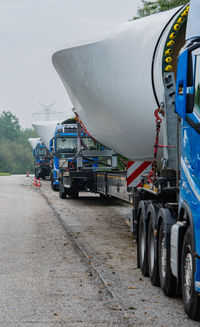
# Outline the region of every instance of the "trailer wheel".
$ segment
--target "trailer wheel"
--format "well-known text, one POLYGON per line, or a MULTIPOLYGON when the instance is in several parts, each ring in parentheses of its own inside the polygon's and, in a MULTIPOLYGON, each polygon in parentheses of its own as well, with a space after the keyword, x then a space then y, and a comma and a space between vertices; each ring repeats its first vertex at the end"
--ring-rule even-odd
POLYGON ((200 298, 194 288, 194 283, 195 263, 194 256, 192 252, 192 231, 190 225, 187 230, 184 238, 182 255, 181 268, 181 275, 182 293, 184 304, 185 310, 191 319, 196 320, 200 320, 200 298))
POLYGON ((146 229, 145 222, 145 217, 144 215, 146 214, 145 210, 141 210, 140 218, 139 223, 139 242, 138 246, 139 246, 138 250, 139 258, 139 266, 143 275, 146 276, 148 276, 148 264, 147 247, 146 232, 145 227, 146 229))
POLYGON ((62 191, 62 187, 63 188, 61 184, 61 180, 59 184, 59 197, 62 199, 66 199, 66 193, 62 191))
POLYGON ((100 195, 100 199, 103 200, 107 200, 109 198, 107 196, 101 193, 98 195, 100 195))
POLYGON ((157 286, 159 285, 159 281, 158 270, 157 261, 156 259, 157 255, 156 253, 157 247, 155 243, 155 238, 156 236, 154 234, 154 221, 152 215, 151 215, 148 228, 148 261, 149 275, 152 285, 157 286))
POLYGON ((170 266, 170 244, 167 243, 165 237, 166 239, 166 233, 164 223, 162 219, 162 221, 159 230, 158 252, 158 258, 159 266, 158 264, 159 272, 160 286, 166 296, 174 296, 176 293, 176 280, 174 276, 172 274, 170 266))

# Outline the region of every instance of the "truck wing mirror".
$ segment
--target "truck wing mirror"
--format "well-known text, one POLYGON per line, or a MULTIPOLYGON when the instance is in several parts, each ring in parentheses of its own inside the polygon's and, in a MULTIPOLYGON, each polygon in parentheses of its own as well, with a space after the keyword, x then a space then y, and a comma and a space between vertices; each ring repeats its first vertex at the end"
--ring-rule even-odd
POLYGON ((178 114, 185 120, 186 118, 186 113, 192 113, 193 111, 193 104, 194 98, 193 100, 194 95, 192 94, 187 94, 188 89, 186 88, 194 86, 193 85, 193 66, 192 53, 187 50, 189 49, 185 49, 179 56, 178 61, 177 74, 176 89, 176 93, 175 112, 178 114))
POLYGON ((193 64, 192 53, 190 52, 188 52, 188 57, 187 64, 188 62, 187 69, 187 87, 192 87, 194 82, 193 73, 193 64))

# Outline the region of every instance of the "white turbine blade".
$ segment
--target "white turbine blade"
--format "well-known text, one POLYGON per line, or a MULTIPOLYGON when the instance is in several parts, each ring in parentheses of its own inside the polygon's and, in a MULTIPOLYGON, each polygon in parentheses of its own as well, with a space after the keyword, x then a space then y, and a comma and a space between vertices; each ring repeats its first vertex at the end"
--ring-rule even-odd
POLYGON ((36 145, 38 141, 41 141, 41 138, 29 138, 28 140, 33 150, 34 148, 35 150, 36 145))
POLYGON ((46 147, 49 149, 50 141, 50 140, 53 136, 55 131, 56 126, 58 123, 58 121, 42 121, 34 123, 32 125, 37 133, 41 138, 46 147))
MULTIPOLYGON (((159 102, 163 100, 162 60, 165 46, 170 30, 177 18, 178 13, 181 7, 126 23, 114 33, 103 39, 62 50, 54 54, 52 58, 53 64, 65 86, 75 109, 87 129, 93 137, 103 144, 130 159, 141 160, 146 160, 153 157, 153 145, 155 141, 155 121, 154 112, 158 106, 156 102, 152 84, 152 62, 154 62, 154 68, 153 72, 155 84, 155 88, 159 102), (155 57, 152 57, 156 48, 155 57)), ((162 132, 160 139, 162 145, 162 132)))

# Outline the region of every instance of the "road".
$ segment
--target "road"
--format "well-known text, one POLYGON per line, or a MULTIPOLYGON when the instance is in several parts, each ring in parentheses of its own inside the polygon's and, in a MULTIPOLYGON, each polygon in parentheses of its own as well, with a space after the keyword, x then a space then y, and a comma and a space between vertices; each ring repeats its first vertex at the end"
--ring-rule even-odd
POLYGON ((170 299, 164 296, 159 288, 153 287, 148 279, 142 276, 136 264, 136 247, 125 221, 125 216, 130 208, 129 204, 122 203, 114 200, 104 201, 97 196, 89 194, 84 194, 77 200, 68 199, 64 200, 59 199, 58 193, 51 190, 49 181, 42 181, 42 188, 32 186, 32 179, 24 176, 7 176, 0 178, 0 311, 0 326, 66 326, 72 327, 147 326, 199 326, 199 324, 188 319, 184 311, 181 299, 170 299))

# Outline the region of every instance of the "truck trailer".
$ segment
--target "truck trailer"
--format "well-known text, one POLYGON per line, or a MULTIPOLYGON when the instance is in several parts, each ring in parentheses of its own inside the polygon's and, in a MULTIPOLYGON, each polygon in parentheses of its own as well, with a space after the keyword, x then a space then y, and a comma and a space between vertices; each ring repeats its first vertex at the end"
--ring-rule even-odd
MULTIPOLYGON (((130 217, 130 225, 137 242, 138 264, 144 276, 149 276, 153 285, 159 285, 166 296, 182 295, 185 309, 191 319, 200 320, 200 155, 200 26, 199 22, 200 12, 200 0, 191 0, 190 4, 134 21, 126 24, 109 37, 85 44, 59 51, 53 55, 53 63, 67 90, 72 102, 86 127, 96 139, 131 160, 128 166, 129 175, 127 179, 129 194, 132 198, 133 208, 130 217)), ((108 175, 101 174, 102 187, 99 191, 108 189, 108 175)))

